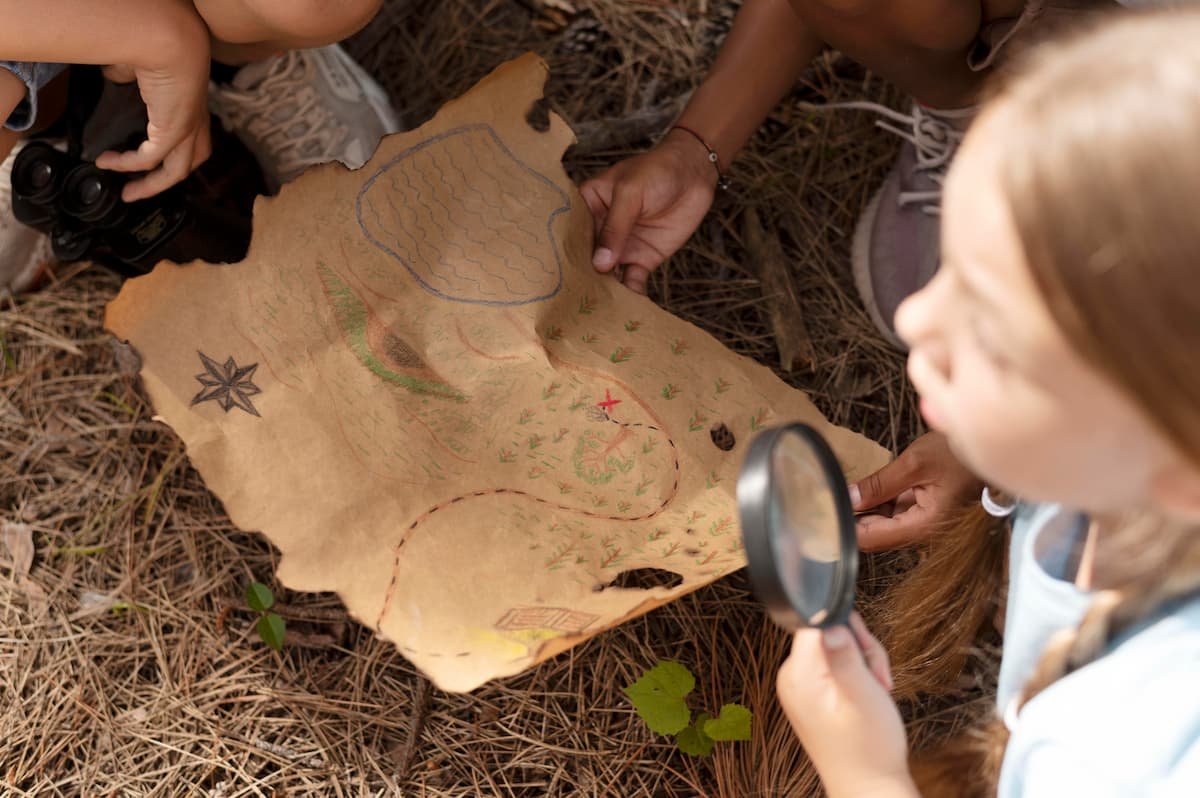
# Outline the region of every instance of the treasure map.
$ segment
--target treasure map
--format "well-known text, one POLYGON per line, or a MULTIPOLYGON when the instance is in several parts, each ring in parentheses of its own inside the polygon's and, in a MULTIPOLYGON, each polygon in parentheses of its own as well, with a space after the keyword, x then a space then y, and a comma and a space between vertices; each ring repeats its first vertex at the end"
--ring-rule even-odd
POLYGON ((318 167, 256 205, 253 244, 240 265, 161 264, 149 275, 128 281, 107 309, 106 326, 141 353, 143 384, 158 414, 185 442, 191 461, 239 527, 263 533, 281 552, 277 579, 289 589, 338 593, 353 616, 394 644, 442 690, 467 691, 492 678, 514 674, 624 621, 679 597, 745 565, 733 494, 742 455, 757 429, 788 420, 805 420, 827 434, 852 479, 886 462, 885 450, 855 433, 829 425, 802 392, 591 267, 593 220, 560 163, 573 135, 561 117, 537 113, 548 68, 529 54, 501 67, 419 129, 388 137, 368 164, 355 172, 334 164, 318 167))

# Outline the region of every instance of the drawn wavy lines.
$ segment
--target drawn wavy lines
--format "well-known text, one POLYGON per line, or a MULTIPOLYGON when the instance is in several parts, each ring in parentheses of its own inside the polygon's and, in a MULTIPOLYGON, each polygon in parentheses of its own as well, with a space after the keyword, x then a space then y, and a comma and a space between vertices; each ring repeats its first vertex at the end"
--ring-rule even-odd
POLYGON ((451 386, 437 379, 416 354, 400 338, 389 331, 364 301, 360 299, 351 287, 326 265, 318 264, 317 271, 325 294, 333 309, 336 321, 348 346, 362 364, 377 376, 390 383, 404 388, 414 393, 465 402, 466 396, 451 386))
POLYGON ((481 192, 481 199, 503 220, 508 223, 501 230, 521 233, 536 245, 540 240, 539 231, 536 226, 530 229, 529 224, 536 221, 536 217, 532 216, 534 195, 529 194, 516 194, 503 188, 515 183, 520 179, 520 175, 512 165, 501 162, 488 162, 481 158, 480 154, 484 147, 468 147, 463 148, 472 161, 472 174, 478 175, 490 181, 496 188, 496 192, 481 192), (492 202, 488 197, 503 198, 503 202, 492 202), (510 212, 514 207, 517 213, 510 212))
MULTIPOLYGON (((483 168, 476 168, 471 171, 475 178, 470 178, 465 168, 459 164, 450 151, 445 153, 449 165, 457 174, 457 181, 450 186, 460 186, 466 190, 466 195, 461 197, 455 194, 455 198, 461 202, 463 207, 491 224, 490 216, 497 217, 509 223, 501 230, 495 231, 501 239, 517 248, 523 256, 539 263, 550 274, 549 268, 541 258, 527 250, 520 241, 503 237, 508 230, 524 233, 535 248, 540 248, 542 242, 537 233, 526 228, 523 223, 514 220, 506 213, 504 205, 489 198, 492 193, 498 195, 502 193, 504 183, 483 168), (498 190, 490 193, 480 189, 477 184, 481 175, 489 177, 498 190)), ((478 166, 478 160, 473 158, 474 165, 478 166)), ((446 175, 446 170, 441 170, 442 175, 446 175)), ((523 208, 528 209, 528 205, 523 203, 523 208)))
MULTIPOLYGON (((509 296, 519 296, 543 290, 548 273, 542 260, 529 252, 521 244, 506 237, 509 226, 496 224, 462 202, 430 151, 413 156, 417 166, 413 169, 422 182, 429 187, 431 196, 441 207, 460 238, 465 240, 479 257, 471 258, 463 244, 456 240, 448 242, 460 250, 465 258, 477 266, 475 271, 501 283, 509 296), (470 234, 472 227, 485 231, 492 240, 484 241, 470 234), (528 268, 527 261, 542 262, 541 273, 528 268), (472 214, 480 219, 478 224, 472 224, 466 217, 472 214), (437 176, 443 187, 439 188, 430 176, 431 172, 437 176), (523 257, 517 258, 513 249, 519 249, 523 257), (487 263, 481 262, 479 258, 487 259, 487 263), (454 206, 446 204, 448 199, 454 206)), ((503 185, 496 183, 495 190, 496 195, 505 196, 503 185)), ((534 237, 536 247, 543 250, 546 242, 540 242, 534 237)), ((532 216, 538 211, 530 206, 528 215, 532 216)))
MULTIPOLYGON (((477 258, 471 257, 466 247, 459 241, 458 237, 465 238, 469 243, 478 244, 479 254, 487 256, 487 243, 475 239, 470 235, 468 227, 454 226, 453 231, 457 236, 450 231, 449 227, 455 224, 455 210, 447 204, 443 192, 429 180, 425 169, 403 170, 406 183, 415 190, 417 197, 424 197, 424 191, 413 184, 409 174, 415 173, 428 188, 428 197, 441 208, 446 221, 444 224, 438 220, 431 207, 425 206, 432 220, 438 227, 442 235, 442 241, 445 245, 455 247, 461 254, 461 259, 475 266, 475 274, 489 274, 486 265, 477 258)), ((450 267, 459 279, 470 279, 478 285, 482 285, 479 280, 468 277, 458 272, 453 261, 447 262, 444 253, 439 253, 439 263, 450 267)), ((505 283, 506 290, 512 292, 512 287, 505 283)))
MULTIPOLYGON (((462 212, 469 216, 474 216, 477 221, 473 223, 466 219, 461 230, 469 241, 487 250, 487 243, 470 235, 471 227, 487 228, 488 219, 479 207, 491 205, 493 210, 500 211, 500 206, 488 202, 486 194, 474 186, 449 152, 444 153, 448 166, 457 171, 459 179, 452 182, 447 179, 447 171, 438 160, 435 152, 431 150, 429 156, 433 169, 444 189, 462 212), (467 189, 460 196, 460 188, 467 189)), ((510 229, 518 230, 530 238, 535 249, 541 249, 541 242, 537 235, 520 226, 495 231, 502 240, 518 249, 523 259, 538 264, 543 275, 553 276, 553 270, 537 252, 531 252, 519 241, 506 237, 505 233, 510 229)), ((502 263, 505 267, 520 274, 528 281, 534 284, 539 284, 526 270, 510 262, 508 258, 503 258, 502 263)))
MULTIPOLYGON (((666 510, 678 494, 681 475, 679 451, 673 439, 667 434, 666 439, 671 449, 674 478, 672 486, 657 507, 646 513, 636 516, 607 515, 549 500, 524 490, 515 488, 501 488, 473 491, 442 502, 428 509, 411 522, 394 548, 392 574, 375 625, 376 632, 382 632, 382 623, 389 609, 398 583, 402 550, 418 528, 440 511, 462 502, 485 497, 510 496, 523 498, 553 510, 570 513, 596 520, 632 523, 653 519, 666 510)), ((624 429, 644 429, 656 432, 666 432, 659 427, 648 424, 620 422, 609 417, 608 421, 624 429)))
MULTIPOLYGON (((409 191, 408 195, 417 199, 417 203, 405 202, 403 212, 396 205, 394 200, 396 196, 404 197, 405 193, 399 189, 393 174, 390 183, 397 190, 387 195, 388 204, 394 215, 395 229, 412 239, 421 257, 417 263, 423 266, 423 270, 440 279, 453 289, 456 285, 444 272, 448 270, 456 280, 474 283, 478 291, 483 294, 492 294, 477 277, 459 271, 453 261, 446 261, 445 246, 456 245, 465 256, 465 250, 454 240, 447 225, 438 220, 430 205, 418 201, 423 199, 421 190, 412 182, 409 169, 399 170, 409 191), (408 215, 405 211, 410 212, 419 225, 422 210, 428 218, 428 222, 437 230, 438 237, 431 236, 426 227, 420 227, 423 237, 416 237, 406 231, 402 220, 408 215), (437 266, 444 266, 443 270, 438 271, 437 266)), ((475 259, 477 275, 487 275, 487 270, 483 263, 475 259)), ((439 199, 435 191, 431 197, 434 201, 439 199)))
MULTIPOLYGON (((540 240, 537 229, 531 230, 526 227, 527 216, 514 217, 507 212, 505 206, 491 198, 505 196, 504 186, 517 182, 521 176, 518 168, 506 168, 508 164, 495 160, 489 163, 479 158, 479 151, 489 149, 486 137, 473 133, 467 133, 453 145, 441 149, 451 167, 456 171, 459 184, 468 189, 474 201, 481 204, 488 210, 511 224, 515 230, 525 235, 534 246, 539 246, 540 240), (490 185, 495 187, 495 191, 484 191, 478 188, 476 178, 481 175, 489 179, 490 185), (469 172, 455 157, 456 152, 470 158, 469 172), (501 172, 499 176, 492 171, 493 167, 501 172)), ((518 201, 529 198, 516 197, 510 193, 509 197, 518 201)), ((522 202, 522 211, 530 207, 528 202, 522 202)))
POLYGON ((361 232, 369 242, 399 262, 423 290, 449 301, 498 306, 512 306, 544 301, 562 291, 563 265, 553 230, 556 217, 570 210, 570 197, 551 180, 517 158, 488 125, 470 125, 447 131, 417 144, 392 158, 364 182, 356 201, 356 214, 361 232))
MULTIPOLYGON (((545 275, 552 275, 553 271, 542 258, 526 249, 520 241, 505 236, 510 231, 522 233, 536 249, 541 249, 541 239, 536 229, 530 230, 526 225, 533 217, 534 208, 527 197, 521 198, 505 192, 504 186, 518 181, 521 175, 514 169, 504 170, 504 164, 496 165, 507 173, 498 178, 489 168, 488 164, 481 162, 474 147, 458 147, 468 154, 472 161, 471 173, 475 178, 468 178, 468 172, 454 159, 454 151, 447 147, 444 153, 450 166, 457 172, 458 179, 456 183, 469 191, 469 195, 461 199, 465 207, 482 205, 490 213, 508 223, 492 231, 507 243, 517 247, 523 256, 538 263, 545 275), (514 216, 507 212, 506 203, 495 202, 491 197, 504 197, 520 204, 523 214, 514 216), (484 191, 478 188, 479 177, 489 178, 495 191, 484 191)), ((475 211, 481 218, 485 218, 481 211, 475 211)))
MULTIPOLYGON (((394 236, 412 240, 406 251, 417 251, 419 258, 411 264, 428 279, 437 279, 453 290, 459 286, 466 290, 465 282, 474 283, 470 288, 485 298, 521 296, 540 289, 530 272, 511 265, 503 247, 479 241, 478 255, 488 259, 489 263, 471 257, 454 233, 469 230, 455 218, 462 216, 443 199, 444 193, 429 178, 427 173, 437 169, 437 165, 429 156, 428 150, 416 154, 392 171, 388 185, 394 190, 386 196, 394 217, 386 227, 394 236), (499 264, 528 285, 515 289, 507 278, 493 269, 491 264, 499 264), (409 219, 416 224, 419 237, 407 231, 409 219), (474 267, 468 272, 459 269, 461 259, 468 262, 474 267), (450 247, 459 251, 461 258, 451 258, 450 247), (492 282, 501 283, 495 290, 489 290, 492 282), (397 208, 395 201, 399 196, 403 207, 397 208), (404 182, 403 188, 397 183, 397 176, 404 182)), ((503 239, 501 226, 485 224, 481 228, 494 238, 503 239)), ((494 188, 497 194, 503 194, 503 185, 497 182, 494 188)))

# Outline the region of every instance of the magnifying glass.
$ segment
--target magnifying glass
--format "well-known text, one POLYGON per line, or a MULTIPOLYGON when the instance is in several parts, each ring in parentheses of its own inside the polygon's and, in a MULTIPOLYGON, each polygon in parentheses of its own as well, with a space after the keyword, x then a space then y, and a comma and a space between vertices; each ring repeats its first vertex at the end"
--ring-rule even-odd
POLYGON ((737 483, 737 500, 752 585, 774 620, 789 631, 804 627, 824 628, 848 623, 852 608, 858 567, 858 550, 854 517, 845 478, 833 452, 820 433, 806 424, 798 423, 765 430, 751 443, 737 483))

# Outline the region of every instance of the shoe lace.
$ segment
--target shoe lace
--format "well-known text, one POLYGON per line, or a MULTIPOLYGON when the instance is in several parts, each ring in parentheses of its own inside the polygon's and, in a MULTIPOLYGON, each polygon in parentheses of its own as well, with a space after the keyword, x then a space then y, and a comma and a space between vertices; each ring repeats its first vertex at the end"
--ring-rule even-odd
POLYGON ((228 89, 221 94, 221 115, 232 121, 239 121, 268 147, 280 173, 291 173, 333 159, 348 130, 308 84, 312 68, 301 51, 292 50, 274 59, 265 77, 256 85, 248 90, 228 89), (295 121, 302 118, 306 123, 303 134, 294 135, 295 121), (290 106, 291 112, 277 117, 277 110, 290 106))
POLYGON ((834 110, 843 109, 871 111, 885 118, 876 121, 876 126, 910 142, 915 149, 916 161, 912 174, 923 173, 936 187, 928 190, 900 192, 897 200, 901 208, 919 202, 922 213, 939 216, 943 182, 950 162, 965 133, 954 125, 970 118, 975 112, 973 108, 945 111, 934 111, 914 102, 911 114, 905 114, 878 103, 865 100, 809 106, 813 110, 834 110))

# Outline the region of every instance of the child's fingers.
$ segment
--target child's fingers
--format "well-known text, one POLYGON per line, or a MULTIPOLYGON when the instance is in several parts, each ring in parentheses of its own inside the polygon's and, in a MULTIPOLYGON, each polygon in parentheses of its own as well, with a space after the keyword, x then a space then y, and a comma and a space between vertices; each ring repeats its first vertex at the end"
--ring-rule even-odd
POLYGON ((595 225, 595 233, 598 234, 607 212, 612 190, 612 182, 607 172, 605 174, 587 181, 580 186, 580 192, 593 218, 595 225))
POLYGON ((126 185, 122 193, 122 199, 126 202, 134 202, 157 194, 181 181, 189 174, 195 148, 196 138, 188 139, 166 156, 161 166, 143 177, 126 185))
POLYGON ((596 269, 603 272, 609 271, 620 262, 626 241, 642 210, 642 198, 640 189, 631 187, 627 184, 617 184, 613 191, 612 200, 598 237, 598 245, 593 255, 593 264, 596 269))
POLYGON ((921 460, 907 449, 896 458, 878 470, 852 485, 850 489, 851 499, 855 510, 868 510, 893 499, 901 493, 915 484, 921 473, 921 460))
POLYGON ((647 292, 647 286, 650 270, 645 267, 634 264, 630 264, 625 267, 624 278, 624 284, 630 289, 638 293, 645 295, 647 292))
POLYGON ((871 514, 859 517, 856 528, 859 548, 863 551, 870 552, 887 550, 914 543, 926 537, 932 528, 933 519, 929 509, 920 505, 915 505, 892 517, 871 514))
POLYGON ((195 170, 209 158, 212 153, 212 146, 210 129, 206 125, 201 127, 197 135, 190 165, 188 170, 188 174, 195 170))
POLYGON ((860 684, 864 678, 871 679, 867 675, 867 667, 862 655, 854 642, 854 633, 843 625, 821 629, 820 643, 826 672, 822 673, 820 667, 815 673, 838 685, 842 689, 847 689, 853 692, 855 685, 860 684))
POLYGON ((165 137, 161 135, 153 135, 140 144, 136 150, 122 152, 108 151, 101 154, 95 161, 96 166, 102 169, 121 172, 149 171, 159 166, 171 152, 180 146, 184 137, 165 137))
MULTIPOLYGON (((587 181, 580 188, 580 192, 591 214, 593 223, 593 237, 595 243, 599 241, 600 233, 605 223, 611 201, 612 187, 612 182, 607 172, 604 176, 587 181)), ((611 272, 615 266, 606 267, 602 269, 597 266, 598 271, 611 272)))
POLYGON ((882 686, 890 692, 894 685, 890 670, 890 661, 886 651, 875 637, 870 632, 858 612, 852 612, 850 619, 850 627, 862 651, 869 669, 882 686))

